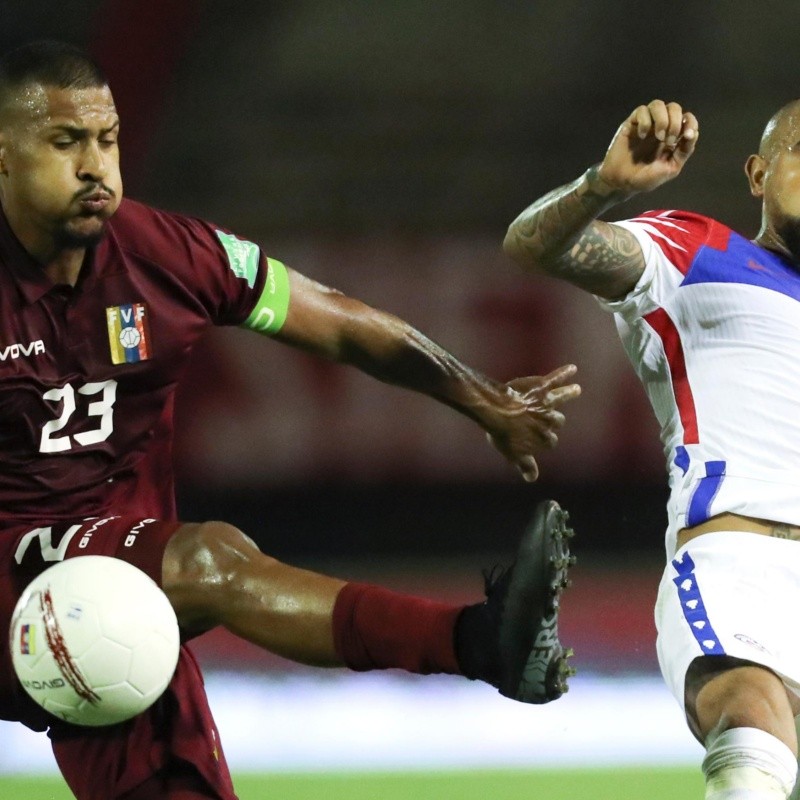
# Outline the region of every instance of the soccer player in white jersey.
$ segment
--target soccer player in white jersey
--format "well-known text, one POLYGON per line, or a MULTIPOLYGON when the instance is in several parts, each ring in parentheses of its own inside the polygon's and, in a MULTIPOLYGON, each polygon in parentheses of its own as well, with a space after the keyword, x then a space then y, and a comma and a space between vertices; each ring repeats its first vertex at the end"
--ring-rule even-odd
POLYGON ((794 719, 800 712, 800 630, 794 620, 800 604, 800 100, 781 108, 767 124, 758 152, 745 162, 751 193, 762 201, 762 225, 752 242, 711 218, 680 211, 653 211, 619 223, 602 222, 597 217, 639 192, 649 192, 679 175, 696 148, 699 132, 697 118, 676 103, 656 100, 635 109, 619 127, 602 161, 574 181, 538 199, 511 224, 503 246, 510 257, 528 271, 559 277, 597 296, 602 306, 614 314, 619 334, 659 420, 671 488, 666 539, 667 562, 656 605, 659 662, 667 684, 685 710, 690 729, 705 746, 706 798, 717 800, 763 800, 788 797, 795 782, 798 745, 794 719))

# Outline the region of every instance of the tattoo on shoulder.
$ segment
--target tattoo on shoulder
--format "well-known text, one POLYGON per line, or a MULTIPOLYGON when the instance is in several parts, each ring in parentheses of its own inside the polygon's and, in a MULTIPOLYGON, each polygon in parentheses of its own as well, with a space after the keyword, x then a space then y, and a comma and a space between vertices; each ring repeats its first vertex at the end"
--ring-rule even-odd
POLYGON ((559 276, 595 293, 608 297, 617 297, 626 293, 635 285, 645 266, 644 257, 640 246, 634 235, 624 228, 603 222, 591 222, 567 254, 560 259, 559 276))

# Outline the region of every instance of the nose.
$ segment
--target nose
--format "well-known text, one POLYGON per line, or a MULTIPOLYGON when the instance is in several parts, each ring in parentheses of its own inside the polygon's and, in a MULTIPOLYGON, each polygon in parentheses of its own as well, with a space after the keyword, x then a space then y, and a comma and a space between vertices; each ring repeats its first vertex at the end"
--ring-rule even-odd
POLYGON ((77 176, 80 180, 100 182, 106 175, 108 170, 107 157, 99 145, 97 141, 88 140, 85 146, 81 151, 82 156, 77 168, 77 176))

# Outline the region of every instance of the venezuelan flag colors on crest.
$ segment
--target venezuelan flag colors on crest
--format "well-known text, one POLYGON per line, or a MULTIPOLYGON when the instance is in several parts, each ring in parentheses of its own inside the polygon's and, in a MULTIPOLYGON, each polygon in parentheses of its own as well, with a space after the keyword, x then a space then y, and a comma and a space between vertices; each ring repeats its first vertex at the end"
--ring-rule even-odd
POLYGON ((19 640, 20 652, 23 655, 35 655, 35 645, 34 626, 27 624, 23 624, 20 629, 20 642, 19 640))
POLYGON ((151 358, 151 349, 150 334, 145 303, 133 303, 106 308, 107 322, 111 359, 113 364, 134 363, 151 358))

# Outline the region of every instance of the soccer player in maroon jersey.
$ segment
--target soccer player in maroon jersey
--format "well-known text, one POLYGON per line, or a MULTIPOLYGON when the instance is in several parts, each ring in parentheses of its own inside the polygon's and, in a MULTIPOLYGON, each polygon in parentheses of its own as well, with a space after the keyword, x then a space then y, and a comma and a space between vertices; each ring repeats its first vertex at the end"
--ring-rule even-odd
MULTIPOLYGON (((140 567, 164 587, 187 638, 219 624, 270 651, 302 663, 359 670, 401 668, 418 673, 446 672, 490 682, 505 695, 534 704, 556 699, 565 689, 566 655, 557 637, 557 601, 568 563, 566 516, 554 501, 541 504, 523 538, 514 567, 487 589, 487 600, 464 609, 293 568, 263 554, 245 534, 225 522, 177 522, 170 460, 174 390, 193 343, 211 325, 237 325, 360 369, 384 381, 428 394, 478 422, 498 449, 530 481, 538 476, 534 450, 555 444, 564 418, 558 407, 579 394, 572 366, 501 385, 470 369, 401 320, 320 285, 267 256, 256 245, 207 222, 157 210, 123 198, 118 158, 119 121, 107 82, 95 64, 73 46, 41 41, 13 51, 0 60, 0 565, 0 619, 6 630, 16 598, 30 579, 53 561, 90 553, 118 556, 140 567)), ((49 733, 59 767, 78 800, 235 798, 196 663, 185 647, 168 691, 149 711, 124 724, 100 730, 74 728, 49 717, 22 693, 12 670, 5 637, 0 637, 0 716, 49 733)))

